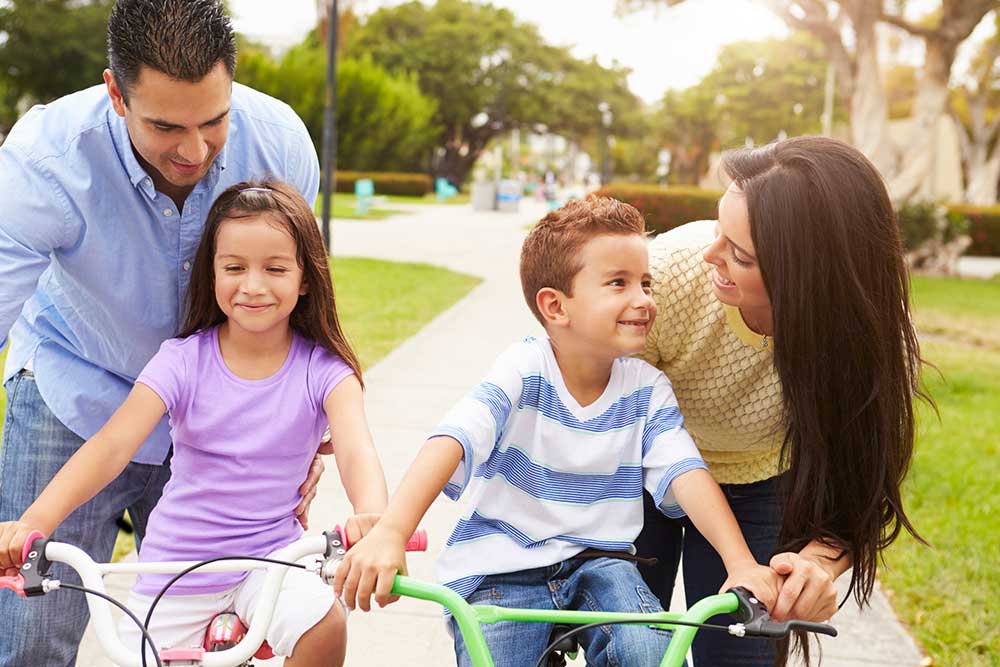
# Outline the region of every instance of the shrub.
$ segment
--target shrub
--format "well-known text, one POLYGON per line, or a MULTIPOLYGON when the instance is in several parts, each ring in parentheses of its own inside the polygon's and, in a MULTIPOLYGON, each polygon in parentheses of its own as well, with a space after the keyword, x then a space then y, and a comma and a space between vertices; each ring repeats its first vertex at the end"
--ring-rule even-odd
POLYGON ((376 195, 390 195, 423 196, 433 190, 433 183, 430 175, 419 173, 371 172, 337 171, 335 191, 343 193, 354 193, 355 181, 362 179, 372 179, 376 195))
POLYGON ((1000 256, 1000 206, 992 206, 986 207, 970 205, 952 205, 948 209, 962 216, 970 222, 967 233, 973 241, 966 254, 977 255, 1000 256))
POLYGON ((897 205, 896 212, 903 243, 907 250, 914 250, 931 240, 948 243, 967 232, 968 224, 964 216, 936 202, 911 200, 897 205))
MULTIPOLYGON (((337 163, 347 169, 359 170, 414 171, 425 168, 440 129, 432 122, 438 104, 420 92, 415 76, 411 74, 390 74, 366 57, 358 59, 343 59, 337 63, 337 104, 335 121, 337 129, 337 163)), ((267 53, 250 48, 242 50, 237 69, 237 80, 288 103, 303 121, 317 149, 321 154, 324 118, 326 56, 324 48, 307 40, 284 53, 280 61, 273 60, 267 53)))
POLYGON ((612 183, 599 190, 598 194, 614 198, 636 207, 645 217, 648 230, 654 234, 659 234, 689 222, 704 219, 715 219, 717 215, 717 204, 723 192, 688 186, 662 186, 612 183))

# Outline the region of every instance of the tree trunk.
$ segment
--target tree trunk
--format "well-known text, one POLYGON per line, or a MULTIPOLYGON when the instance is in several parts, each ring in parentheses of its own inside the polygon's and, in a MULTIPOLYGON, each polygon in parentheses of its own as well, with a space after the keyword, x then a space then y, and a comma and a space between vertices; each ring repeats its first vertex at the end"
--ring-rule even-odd
POLYGON ((928 36, 926 40, 925 61, 920 78, 912 116, 912 125, 902 154, 901 169, 890 181, 889 190, 894 200, 901 201, 915 197, 923 200, 935 198, 933 169, 937 159, 937 129, 939 121, 946 111, 948 99, 948 81, 956 47, 939 39, 928 36))
POLYGON ((887 182, 896 174, 896 164, 894 152, 889 133, 888 116, 888 106, 879 71, 876 36, 875 32, 876 14, 866 3, 860 3, 862 7, 851 16, 856 38, 856 59, 857 67, 850 109, 850 119, 853 144, 869 158, 887 182))
POLYGON ((998 184, 1000 177, 1000 152, 996 148, 996 134, 1000 118, 988 124, 985 120, 988 90, 982 85, 974 95, 967 95, 970 120, 970 126, 967 131, 956 119, 966 171, 966 184, 964 196, 966 202, 978 205, 992 205, 997 202, 998 184))

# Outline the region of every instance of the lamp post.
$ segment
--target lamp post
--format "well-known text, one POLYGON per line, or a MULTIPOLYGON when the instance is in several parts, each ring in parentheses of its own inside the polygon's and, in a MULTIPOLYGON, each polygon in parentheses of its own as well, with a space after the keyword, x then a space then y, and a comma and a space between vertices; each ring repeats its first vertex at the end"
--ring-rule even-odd
POLYGON ((601 101, 598 105, 598 110, 601 115, 601 122, 599 136, 599 169, 601 186, 606 184, 609 172, 608 167, 609 160, 608 141, 608 132, 613 120, 613 115, 607 102, 601 101))
POLYGON ((337 0, 330 0, 329 12, 327 17, 328 27, 327 45, 328 49, 328 60, 324 110, 324 120, 322 154, 322 222, 321 229, 327 253, 331 251, 331 228, 330 223, 332 194, 335 187, 336 149, 337 137, 336 133, 335 116, 337 98, 336 93, 336 59, 338 24, 338 15, 337 0))

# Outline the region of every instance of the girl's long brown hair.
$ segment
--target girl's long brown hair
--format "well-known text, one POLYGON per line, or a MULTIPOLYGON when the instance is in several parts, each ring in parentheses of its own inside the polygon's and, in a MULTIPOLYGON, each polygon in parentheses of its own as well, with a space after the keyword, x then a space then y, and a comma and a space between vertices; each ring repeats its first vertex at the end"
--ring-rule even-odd
POLYGON ((196 255, 186 301, 186 318, 179 337, 187 337, 199 331, 226 322, 226 317, 216 301, 214 289, 214 260, 219 226, 225 220, 237 220, 267 213, 274 220, 280 222, 295 241, 299 266, 303 269, 303 281, 309 291, 300 297, 290 317, 290 327, 296 332, 341 357, 352 369, 360 381, 362 377, 360 364, 339 323, 333 287, 325 247, 311 208, 294 187, 275 181, 239 183, 225 190, 215 201, 208 214, 200 245, 196 255))
MULTIPOLYGON (((781 457, 789 472, 784 475, 784 514, 778 551, 798 551, 815 539, 841 550, 854 564, 849 590, 861 606, 871 597, 880 553, 905 529, 920 540, 903 507, 900 487, 910 465, 914 441, 914 396, 929 398, 919 389, 920 351, 909 309, 909 278, 894 210, 879 173, 859 151, 839 141, 820 137, 799 137, 757 148, 724 154, 722 166, 746 198, 753 242, 773 312, 774 362, 781 383, 786 431, 781 457)), ((778 665, 786 664, 789 643, 779 645, 778 665)), ((799 636, 798 647, 809 661, 808 644, 799 636)))

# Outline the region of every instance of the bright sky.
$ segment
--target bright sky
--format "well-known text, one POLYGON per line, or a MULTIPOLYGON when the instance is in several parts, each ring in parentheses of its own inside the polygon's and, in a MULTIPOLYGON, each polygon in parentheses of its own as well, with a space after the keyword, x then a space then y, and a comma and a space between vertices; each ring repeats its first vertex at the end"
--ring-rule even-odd
MULTIPOLYGON (((695 84, 712 69, 720 45, 739 40, 755 40, 788 34, 785 25, 764 8, 750 0, 691 0, 677 7, 645 10, 620 17, 615 15, 615 0, 493 0, 492 4, 509 8, 520 20, 537 25, 544 39, 553 45, 571 46, 576 57, 597 56, 601 64, 610 65, 614 61, 633 70, 629 80, 631 90, 648 102, 656 102, 667 88, 685 88, 695 84)), ((284 46, 294 43, 315 24, 317 0, 283 0, 279 9, 273 0, 229 0, 237 30, 273 45, 284 46)), ((357 0, 353 5, 362 15, 380 6, 398 3, 391 0, 357 0)))

